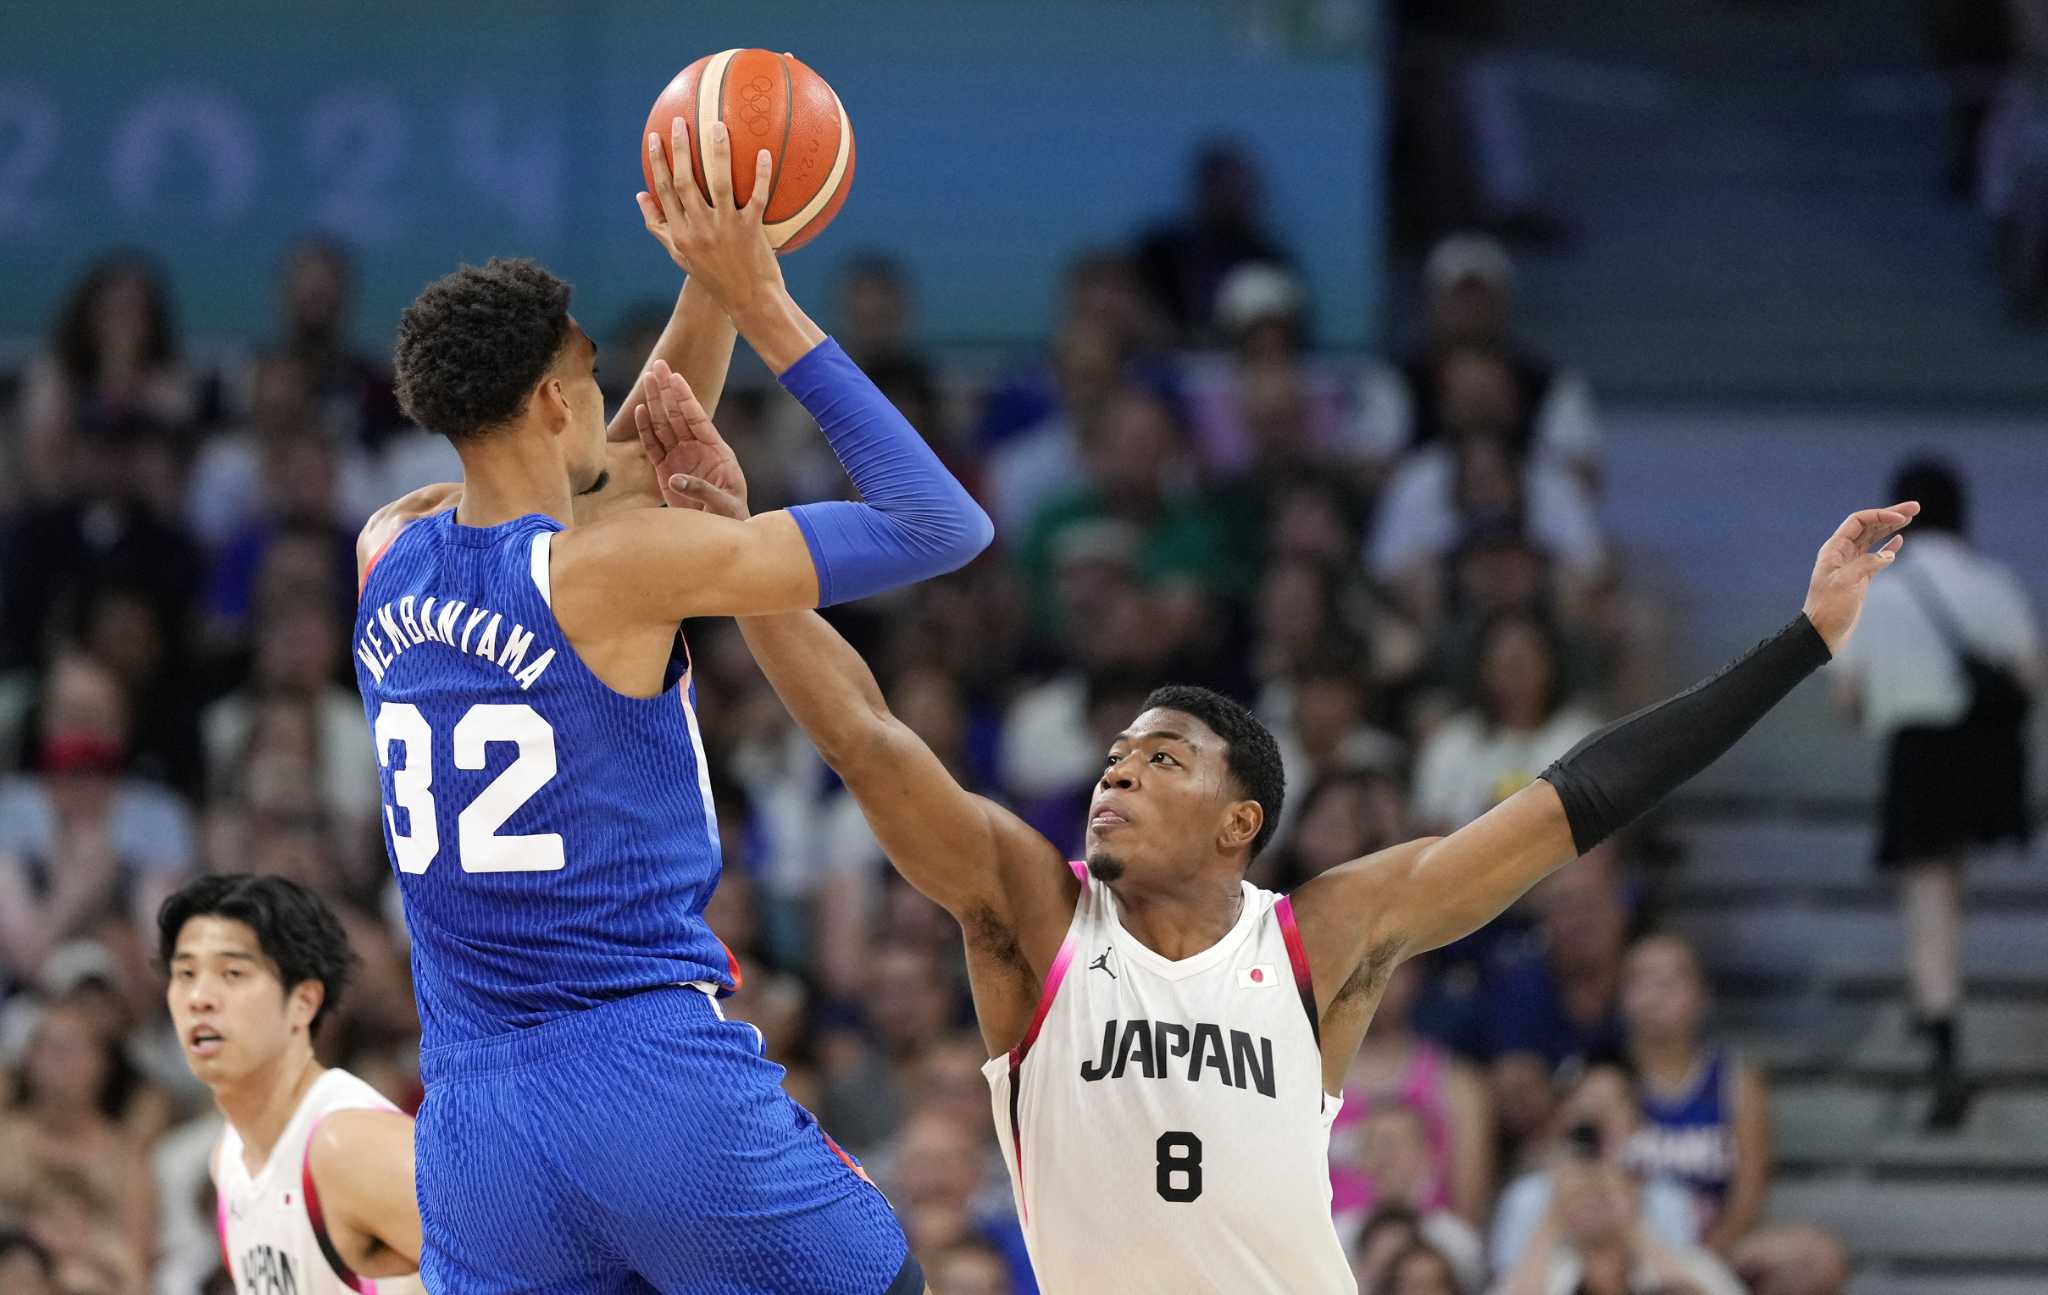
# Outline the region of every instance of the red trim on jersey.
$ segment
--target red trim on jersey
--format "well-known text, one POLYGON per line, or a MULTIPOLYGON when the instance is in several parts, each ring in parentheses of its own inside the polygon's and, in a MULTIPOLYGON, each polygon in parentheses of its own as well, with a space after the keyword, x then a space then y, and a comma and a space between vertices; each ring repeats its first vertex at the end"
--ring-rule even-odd
POLYGON ((302 1192, 306 1212, 320 1250, 334 1273, 344 1286, 363 1295, 375 1295, 376 1287, 373 1280, 356 1274, 333 1244, 326 1228, 311 1164, 311 1151, 314 1138, 327 1117, 323 1115, 314 1121, 308 1133, 302 1160, 302 1192))
POLYGON ((1309 1020, 1316 1043, 1320 1048, 1320 1025, 1308 956, 1296 923, 1290 896, 1278 899, 1272 908, 1278 920, 1304 1010, 1309 1020))
POLYGON ((359 578, 358 595, 359 602, 367 585, 367 581, 376 566, 386 554, 405 528, 401 527, 378 548, 365 565, 359 578))
POLYGON ((819 1131, 829 1149, 861 1180, 873 1186, 873 1180, 861 1165, 848 1153, 820 1126, 819 1131))

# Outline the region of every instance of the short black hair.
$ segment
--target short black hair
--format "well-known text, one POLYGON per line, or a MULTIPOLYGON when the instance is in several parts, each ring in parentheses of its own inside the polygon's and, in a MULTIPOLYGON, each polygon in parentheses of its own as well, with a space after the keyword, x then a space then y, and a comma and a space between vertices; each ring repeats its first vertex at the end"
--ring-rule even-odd
POLYGON ((243 923, 254 931, 263 954, 277 967, 286 992, 307 981, 318 981, 324 988, 323 1001, 309 1025, 309 1035, 316 1036, 323 1019, 337 1008, 360 963, 336 915, 318 895, 300 884, 279 876, 239 873, 202 876, 190 882, 165 900, 158 913, 159 963, 167 971, 183 928, 193 918, 210 915, 243 923))
POLYGON ((1967 516, 1966 494, 1960 476, 1949 462, 1932 456, 1923 456, 1903 464, 1893 478, 1890 499, 1894 501, 1918 501, 1922 507, 1913 524, 1920 530, 1936 529, 1960 536, 1966 534, 1967 516))
POLYGON ((27 1254, 42 1276, 49 1278, 54 1270, 52 1257, 47 1249, 25 1232, 12 1227, 0 1228, 0 1260, 19 1252, 27 1254))
POLYGON ((1153 690, 1144 701, 1142 710, 1167 709, 1195 716, 1226 742, 1226 766, 1246 798, 1256 801, 1264 811, 1264 820, 1249 849, 1253 859, 1265 848, 1277 830, 1284 801, 1285 776, 1278 746, 1272 734, 1247 707, 1224 695, 1207 688, 1190 685, 1166 685, 1153 690))
POLYGON ((401 316, 395 355, 396 390, 403 411, 422 426, 458 442, 511 421, 568 341, 570 286, 531 260, 494 258, 481 267, 466 265, 428 285, 401 316))

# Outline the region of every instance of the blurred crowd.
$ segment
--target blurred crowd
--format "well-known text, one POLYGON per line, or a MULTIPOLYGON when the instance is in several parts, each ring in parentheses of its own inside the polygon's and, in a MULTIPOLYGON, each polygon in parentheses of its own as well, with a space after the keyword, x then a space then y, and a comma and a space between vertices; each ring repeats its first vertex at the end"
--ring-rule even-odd
MULTIPOLYGON (((1423 270, 1424 313, 1398 353, 1376 360, 1321 350, 1291 255, 1265 223, 1255 159, 1222 144, 1200 157, 1181 217, 1071 261, 1044 349, 986 373, 952 367, 921 342, 914 283, 886 257, 855 258, 816 313, 975 490, 998 522, 998 547, 960 574, 835 613, 902 715, 968 786, 1002 798, 1070 852, 1106 745, 1158 682, 1201 682, 1250 700, 1284 746, 1289 809, 1253 880, 1279 890, 1410 835, 1455 829, 1514 791, 1603 720, 1663 691, 1658 624, 1602 530, 1600 423, 1586 382, 1515 330, 1515 267, 1491 237, 1459 234, 1436 245, 1423 270)), ((164 281, 147 260, 117 253, 83 274, 0 415, 0 1288, 96 1295, 223 1290, 204 1165, 219 1120, 186 1071, 147 949, 155 906, 180 880, 203 870, 280 872, 316 890, 341 914, 366 970, 321 1050, 411 1109, 421 1100, 404 931, 383 851, 376 765, 348 668, 353 533, 370 508, 414 485, 457 475, 451 452, 398 414, 385 356, 357 349, 348 250, 313 238, 283 255, 271 328, 239 360, 196 364, 164 281)), ((1817 1232, 1759 1228, 1768 1175, 1764 1081, 1709 1031, 1708 988, 1688 946, 1656 935, 1655 839, 1638 836, 1556 875, 1495 926, 1397 975, 1349 1078, 1332 1148, 1333 1206, 1367 1292, 1827 1292, 1847 1277, 1841 1248, 1817 1232)), ((1033 1290, 995 1139, 953 923, 893 875, 858 811, 781 709, 728 622, 688 627, 727 869, 708 916, 745 971, 728 1011, 759 1026, 790 1087, 890 1193, 936 1288, 953 1295, 1033 1290)), ((841 492, 844 479, 797 406, 742 368, 717 414, 762 507, 841 492)), ((644 356, 668 311, 657 301, 612 329, 607 352, 644 356)))

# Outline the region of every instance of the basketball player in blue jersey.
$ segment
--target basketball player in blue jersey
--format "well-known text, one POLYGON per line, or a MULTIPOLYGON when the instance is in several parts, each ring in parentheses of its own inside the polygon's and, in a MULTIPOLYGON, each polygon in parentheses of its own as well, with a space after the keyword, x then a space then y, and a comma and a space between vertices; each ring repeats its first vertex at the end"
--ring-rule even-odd
MULTIPOLYGON (((1819 550, 1799 617, 1711 680, 1599 730, 1498 807, 1449 837, 1413 841, 1331 869, 1284 897, 1251 887, 1243 873, 1277 822, 1284 786, 1276 743, 1246 708, 1202 688, 1162 688, 1110 747, 1089 810, 1086 865, 1068 863, 1052 844, 1003 807, 965 791, 918 737, 892 715, 866 664, 821 618, 808 613, 743 619, 743 633, 777 693, 851 791, 898 870, 960 921, 1002 1142, 1038 1280, 1047 1291, 1190 1292, 1349 1295, 1356 1286, 1330 1220, 1327 1145, 1344 1075, 1393 967, 1489 922, 1543 876, 1589 850, 1713 760, 1851 636, 1872 578, 1892 562, 1917 503, 1854 513, 1819 550)), ((706 420, 677 424, 650 406, 635 413, 672 503, 744 516, 740 469, 706 420)))
MULTIPOLYGON (((465 267, 429 286, 402 316, 396 358, 398 390, 410 416, 455 443, 464 481, 416 493, 374 516, 360 542, 356 670, 382 771, 386 834, 411 934, 427 1096, 416 1131, 424 1284, 434 1292, 918 1292, 924 1284, 888 1205, 802 1108, 788 1100, 751 1027, 723 1021, 716 998, 734 988, 734 967, 701 916, 719 872, 718 836, 678 622, 689 616, 787 611, 860 597, 957 568, 989 543, 990 522, 901 416, 790 298, 761 226, 769 158, 761 154, 753 203, 734 205, 724 127, 713 125, 710 198, 671 180, 655 148, 656 193, 640 195, 645 223, 690 277, 676 320, 635 392, 684 420, 706 416, 674 362, 716 393, 736 328, 816 419, 865 502, 811 504, 741 522, 684 509, 606 507, 610 467, 627 461, 656 501, 629 412, 615 423, 626 457, 608 443, 591 342, 569 313, 569 287, 529 261, 465 267)), ((690 156, 680 123, 673 155, 690 156)))

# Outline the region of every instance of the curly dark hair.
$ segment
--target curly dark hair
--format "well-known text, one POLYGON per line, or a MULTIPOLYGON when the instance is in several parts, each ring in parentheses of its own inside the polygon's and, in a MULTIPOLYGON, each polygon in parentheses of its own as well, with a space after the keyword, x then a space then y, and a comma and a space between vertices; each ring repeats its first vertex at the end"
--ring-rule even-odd
POLYGON ((1193 685, 1166 685, 1153 690, 1144 701, 1143 710, 1164 709, 1179 711, 1199 719, 1226 742, 1226 766, 1246 798, 1256 801, 1264 812, 1264 822, 1250 845, 1249 857, 1255 857, 1267 846, 1277 829, 1284 801, 1285 777, 1278 746, 1272 734, 1247 707, 1213 690, 1193 685))
POLYGON ((396 391, 404 412, 423 427, 460 442, 512 420, 570 338, 570 286, 531 260, 494 258, 481 267, 466 265, 428 285, 402 314, 395 354, 396 391))
POLYGON ((159 965, 167 971, 183 927, 195 917, 212 916, 242 922, 253 930, 263 953, 277 968, 286 992, 308 981, 318 981, 324 988, 323 1000, 308 1028, 314 1038, 327 1015, 337 1009, 360 963, 336 915, 318 895, 298 883, 276 876, 239 873, 203 876, 192 881, 165 900, 158 913, 159 965))
POLYGON ((145 290, 148 335, 143 354, 146 365, 157 368, 176 359, 178 350, 175 324, 164 277, 155 263, 138 251, 119 251, 95 261, 81 276, 58 314, 50 346, 67 379, 80 386, 89 387, 98 380, 101 360, 94 318, 106 290, 123 280, 136 280, 145 290))

